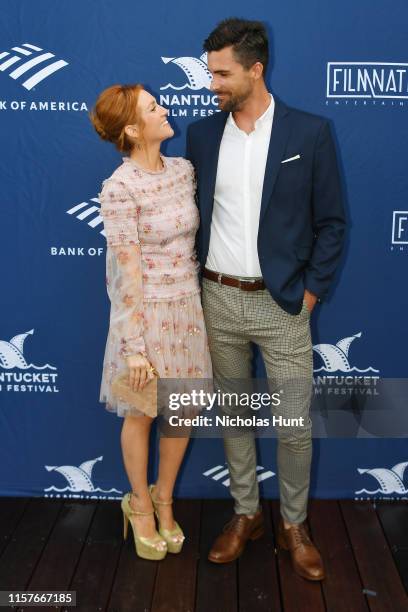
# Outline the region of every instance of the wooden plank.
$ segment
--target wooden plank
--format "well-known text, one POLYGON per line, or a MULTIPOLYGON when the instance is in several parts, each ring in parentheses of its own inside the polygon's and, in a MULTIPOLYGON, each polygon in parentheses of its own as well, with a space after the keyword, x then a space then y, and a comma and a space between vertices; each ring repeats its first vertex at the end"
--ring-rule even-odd
POLYGON ((404 585, 405 590, 408 594, 408 549, 402 550, 397 550, 393 555, 395 563, 403 585, 404 585))
POLYGON ((313 541, 321 553, 325 569, 325 578, 322 582, 322 586, 326 605, 330 612, 343 612, 346 608, 347 612, 364 612, 368 610, 367 604, 358 570, 339 506, 337 501, 331 500, 310 500, 308 517, 313 541))
MULTIPOLYGON (((310 581, 298 575, 292 568, 289 551, 277 549, 278 565, 283 609, 289 612, 322 612, 326 610, 323 597, 321 583, 320 581, 310 581)), ((271 502, 272 510, 272 516, 274 532, 276 536, 278 532, 278 525, 280 518, 279 503, 276 499, 271 502)))
POLYGON ((122 537, 122 516, 118 502, 32 498, 2 498, 0 505, 0 532, 3 544, 0 559, 0 589, 5 590, 77 590, 78 610, 108 610, 112 612, 190 612, 217 612, 310 611, 329 610, 333 612, 369 610, 379 612, 408 610, 408 569, 407 502, 377 502, 377 513, 371 502, 310 500, 309 521, 312 537, 322 554, 327 576, 321 583, 308 581, 300 577, 292 570, 289 554, 284 550, 274 555, 274 540, 279 518, 279 502, 263 502, 267 535, 254 542, 249 542, 238 562, 219 565, 207 561, 209 549, 225 523, 232 517, 233 509, 231 500, 175 500, 175 514, 187 537, 181 555, 169 555, 160 563, 137 558, 132 537, 124 545, 122 537))
POLYGON ((121 536, 122 545, 109 601, 106 608, 110 612, 146 612, 151 610, 151 605, 158 564, 164 561, 152 561, 139 557, 136 552, 133 531, 131 525, 128 526, 128 534, 126 542, 123 541, 123 515, 120 508, 121 536))
POLYGON ((388 542, 390 546, 391 550, 399 550, 408 549, 408 501, 393 501, 381 500, 376 502, 376 510, 385 533, 388 542))
POLYGON ((405 589, 408 593, 408 503, 406 500, 396 501, 381 500, 376 502, 376 509, 381 523, 395 563, 398 570, 405 589))
POLYGON ((393 558, 405 589, 408 594, 408 549, 404 549, 402 550, 398 550, 393 554, 393 558))
MULTIPOLYGON (((44 548, 41 556, 35 568, 26 590, 69 590, 69 586, 81 553, 95 510, 97 502, 85 500, 68 500, 64 499, 64 503, 55 525, 44 548)), ((35 607, 38 612, 48 612, 50 607, 35 607)))
POLYGON ((28 498, 19 497, 13 498, 8 498, 2 497, 0 503, 0 555, 8 543, 10 538, 19 522, 24 514, 26 508, 30 501, 28 498))
POLYGON ((77 603, 76 610, 104 610, 109 599, 112 585, 115 575, 123 540, 123 523, 120 502, 100 500, 97 506, 90 530, 87 536, 81 556, 69 588, 77 593, 77 603))
POLYGON ((152 612, 186 612, 193 611, 195 606, 195 598, 197 567, 199 556, 200 524, 202 500, 186 500, 176 499, 174 505, 174 515, 184 532, 186 538, 180 553, 176 554, 168 553, 165 559, 158 565, 158 569, 151 608, 152 612))
MULTIPOLYGON (((32 498, 25 507, 25 513, 21 516, 20 511, 23 507, 19 504, 15 507, 16 517, 20 519, 0 558, 0 590, 25 590, 35 567, 41 555, 48 537, 54 526, 62 507, 62 501, 43 498, 32 498)), ((10 504, 9 509, 14 506, 10 504)), ((3 524, 2 530, 6 528, 3 524)))
POLYGON ((277 559, 275 552, 275 544, 271 521, 271 508, 268 502, 263 499, 262 504, 265 523, 265 535, 256 541, 248 542, 244 554, 238 559, 238 596, 240 612, 278 612, 282 611, 280 596, 280 587, 278 577, 277 559))
POLYGON ((376 513, 370 501, 357 502, 352 500, 341 500, 340 505, 354 553, 359 571, 367 597, 369 607, 372 612, 400 612, 408 609, 408 598, 406 594, 376 513))
POLYGON ((207 557, 212 544, 221 531, 225 523, 231 519, 233 514, 233 505, 231 500, 204 500, 202 509, 201 524, 200 556, 198 565, 197 582, 196 612, 236 612, 238 604, 237 595, 237 561, 225 564, 217 564, 209 561, 207 557))

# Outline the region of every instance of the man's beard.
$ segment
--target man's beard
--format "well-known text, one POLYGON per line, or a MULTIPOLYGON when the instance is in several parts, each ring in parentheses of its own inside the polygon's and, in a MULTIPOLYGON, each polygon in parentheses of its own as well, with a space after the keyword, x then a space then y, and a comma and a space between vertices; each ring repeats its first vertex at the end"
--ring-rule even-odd
POLYGON ((232 95, 228 98, 224 98, 221 109, 226 112, 235 112, 240 110, 244 102, 247 100, 251 93, 250 88, 244 92, 238 94, 232 95))

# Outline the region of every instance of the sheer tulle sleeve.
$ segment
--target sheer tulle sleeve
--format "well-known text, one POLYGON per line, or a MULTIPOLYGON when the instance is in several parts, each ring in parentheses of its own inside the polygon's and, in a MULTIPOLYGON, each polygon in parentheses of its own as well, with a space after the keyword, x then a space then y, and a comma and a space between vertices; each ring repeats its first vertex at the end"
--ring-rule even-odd
POLYGON ((111 302, 111 311, 110 324, 119 338, 121 345, 120 354, 124 357, 138 353, 142 353, 146 355, 143 334, 144 321, 143 316, 143 285, 141 261, 141 250, 138 233, 138 221, 139 211, 135 200, 127 189, 124 183, 110 179, 104 182, 102 191, 99 195, 101 206, 101 213, 104 223, 107 245, 114 257, 114 271, 108 291, 111 302))

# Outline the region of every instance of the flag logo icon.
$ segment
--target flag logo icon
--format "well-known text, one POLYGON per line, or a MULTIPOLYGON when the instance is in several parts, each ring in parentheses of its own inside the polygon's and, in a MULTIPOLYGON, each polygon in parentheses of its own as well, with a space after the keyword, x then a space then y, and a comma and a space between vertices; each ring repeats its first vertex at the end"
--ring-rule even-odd
POLYGON ((26 90, 31 90, 39 83, 68 64, 65 60, 54 59, 55 55, 49 52, 44 52, 42 48, 28 43, 25 43, 20 46, 13 47, 10 51, 0 52, 0 71, 6 73, 12 78, 20 83, 26 90))
MULTIPOLYGON (((210 478, 216 482, 219 482, 226 487, 230 486, 229 468, 224 465, 217 465, 206 470, 202 475, 210 478)), ((275 473, 263 467, 264 466, 257 465, 256 469, 257 475, 257 479, 258 483, 273 477, 275 473)))

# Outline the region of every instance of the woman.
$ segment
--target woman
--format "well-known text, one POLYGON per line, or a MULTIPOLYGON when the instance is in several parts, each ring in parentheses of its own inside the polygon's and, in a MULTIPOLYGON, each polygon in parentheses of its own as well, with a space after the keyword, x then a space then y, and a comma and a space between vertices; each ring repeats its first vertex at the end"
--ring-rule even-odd
POLYGON ((199 217, 194 201, 195 187, 193 168, 186 159, 165 157, 160 153, 161 142, 173 136, 174 132, 167 119, 168 111, 159 105, 151 94, 138 85, 112 86, 101 93, 91 114, 91 120, 100 137, 115 144, 120 151, 127 154, 122 163, 103 184, 100 200, 107 242, 107 289, 111 304, 110 324, 105 353, 100 398, 108 410, 124 418, 121 439, 124 464, 132 489, 122 500, 125 539, 129 520, 132 526, 138 555, 148 559, 161 559, 169 552, 177 553, 181 550, 184 534, 172 514, 172 495, 175 482, 188 442, 188 437, 161 437, 158 477, 155 485, 147 485, 147 473, 149 434, 153 419, 112 396, 111 384, 117 373, 128 367, 130 385, 135 391, 143 389, 151 377, 152 366, 163 378, 212 378, 212 370, 201 304, 194 245, 199 217), (154 513, 158 519, 159 534, 156 529, 154 513))

